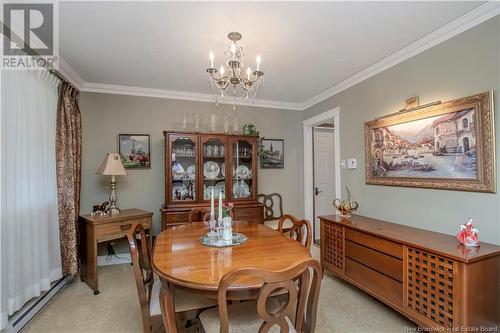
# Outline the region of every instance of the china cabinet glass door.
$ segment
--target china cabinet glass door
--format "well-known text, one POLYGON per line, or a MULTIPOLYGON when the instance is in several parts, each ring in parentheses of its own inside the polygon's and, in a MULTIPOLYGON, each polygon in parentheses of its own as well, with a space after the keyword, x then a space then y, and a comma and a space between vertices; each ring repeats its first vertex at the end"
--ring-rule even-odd
POLYGON ((247 200, 255 198, 255 192, 256 178, 254 181, 254 175, 256 164, 255 157, 256 159, 256 146, 254 142, 245 138, 236 138, 232 140, 231 147, 233 169, 232 172, 232 180, 231 197, 235 200, 247 200))
POLYGON ((200 175, 203 179, 202 183, 201 194, 204 202, 210 200, 211 193, 213 192, 216 200, 221 192, 222 198, 226 199, 226 167, 227 163, 226 158, 227 151, 226 146, 226 138, 223 136, 213 136, 203 135, 201 138, 201 165, 202 169, 200 175))
POLYGON ((197 172, 196 168, 197 162, 197 137, 189 135, 183 136, 171 136, 171 143, 170 147, 171 151, 171 170, 170 174, 171 188, 171 202, 188 202, 197 201, 197 172))

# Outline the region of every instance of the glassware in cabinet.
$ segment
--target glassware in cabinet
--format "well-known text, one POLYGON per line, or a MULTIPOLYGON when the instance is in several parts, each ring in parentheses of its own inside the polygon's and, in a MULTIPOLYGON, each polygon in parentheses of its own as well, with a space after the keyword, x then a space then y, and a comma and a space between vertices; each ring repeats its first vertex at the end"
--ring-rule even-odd
POLYGON ((169 137, 171 160, 170 179, 171 185, 170 202, 190 202, 197 201, 197 137, 192 135, 173 135, 169 137))

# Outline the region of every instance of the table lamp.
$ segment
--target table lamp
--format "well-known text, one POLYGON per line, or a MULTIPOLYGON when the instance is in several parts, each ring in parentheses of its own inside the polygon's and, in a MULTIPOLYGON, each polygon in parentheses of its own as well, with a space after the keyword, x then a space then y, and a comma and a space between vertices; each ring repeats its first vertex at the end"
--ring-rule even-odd
POLYGON ((115 176, 128 175, 123 165, 119 153, 106 153, 105 158, 101 165, 95 174, 106 175, 111 175, 111 192, 109 198, 110 206, 108 210, 110 214, 119 214, 120 210, 116 204, 117 200, 116 189, 116 183, 115 176))

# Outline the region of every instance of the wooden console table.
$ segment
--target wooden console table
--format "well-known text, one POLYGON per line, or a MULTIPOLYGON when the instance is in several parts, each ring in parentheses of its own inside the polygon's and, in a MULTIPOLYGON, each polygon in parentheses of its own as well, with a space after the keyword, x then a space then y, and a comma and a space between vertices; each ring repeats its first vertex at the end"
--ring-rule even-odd
POLYGON ((97 215, 93 216, 89 214, 80 216, 79 220, 80 240, 80 265, 81 263, 80 274, 81 280, 85 282, 93 290, 95 295, 99 294, 98 283, 97 258, 97 243, 126 237, 127 232, 131 229, 133 224, 142 224, 146 230, 150 230, 152 225, 152 219, 153 213, 138 209, 124 209, 120 214, 112 215, 97 215))
POLYGON ((469 331, 484 328, 498 329, 500 322, 500 246, 484 243, 478 248, 467 248, 462 245, 452 236, 356 215, 344 220, 337 215, 321 216, 321 263, 323 268, 356 286, 380 300, 423 327, 444 330, 465 328, 469 331))

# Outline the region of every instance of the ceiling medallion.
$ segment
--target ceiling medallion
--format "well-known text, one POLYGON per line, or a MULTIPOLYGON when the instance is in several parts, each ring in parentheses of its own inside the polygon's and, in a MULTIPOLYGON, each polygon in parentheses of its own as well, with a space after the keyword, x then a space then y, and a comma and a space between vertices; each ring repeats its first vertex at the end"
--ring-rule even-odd
POLYGON ((264 73, 260 67, 262 58, 258 54, 256 58, 256 70, 252 71, 251 67, 247 67, 245 72, 244 57, 243 48, 236 44, 243 36, 237 32, 230 32, 227 39, 231 40, 231 45, 224 53, 226 59, 224 64, 220 66, 218 71, 214 66, 214 54, 211 50, 209 54, 210 63, 210 67, 206 70, 210 84, 216 97, 216 103, 219 98, 224 98, 226 94, 233 96, 233 109, 235 109, 236 98, 243 97, 247 99, 251 99, 255 102, 257 91, 263 80, 264 73), (225 93, 226 90, 230 93, 225 93))

